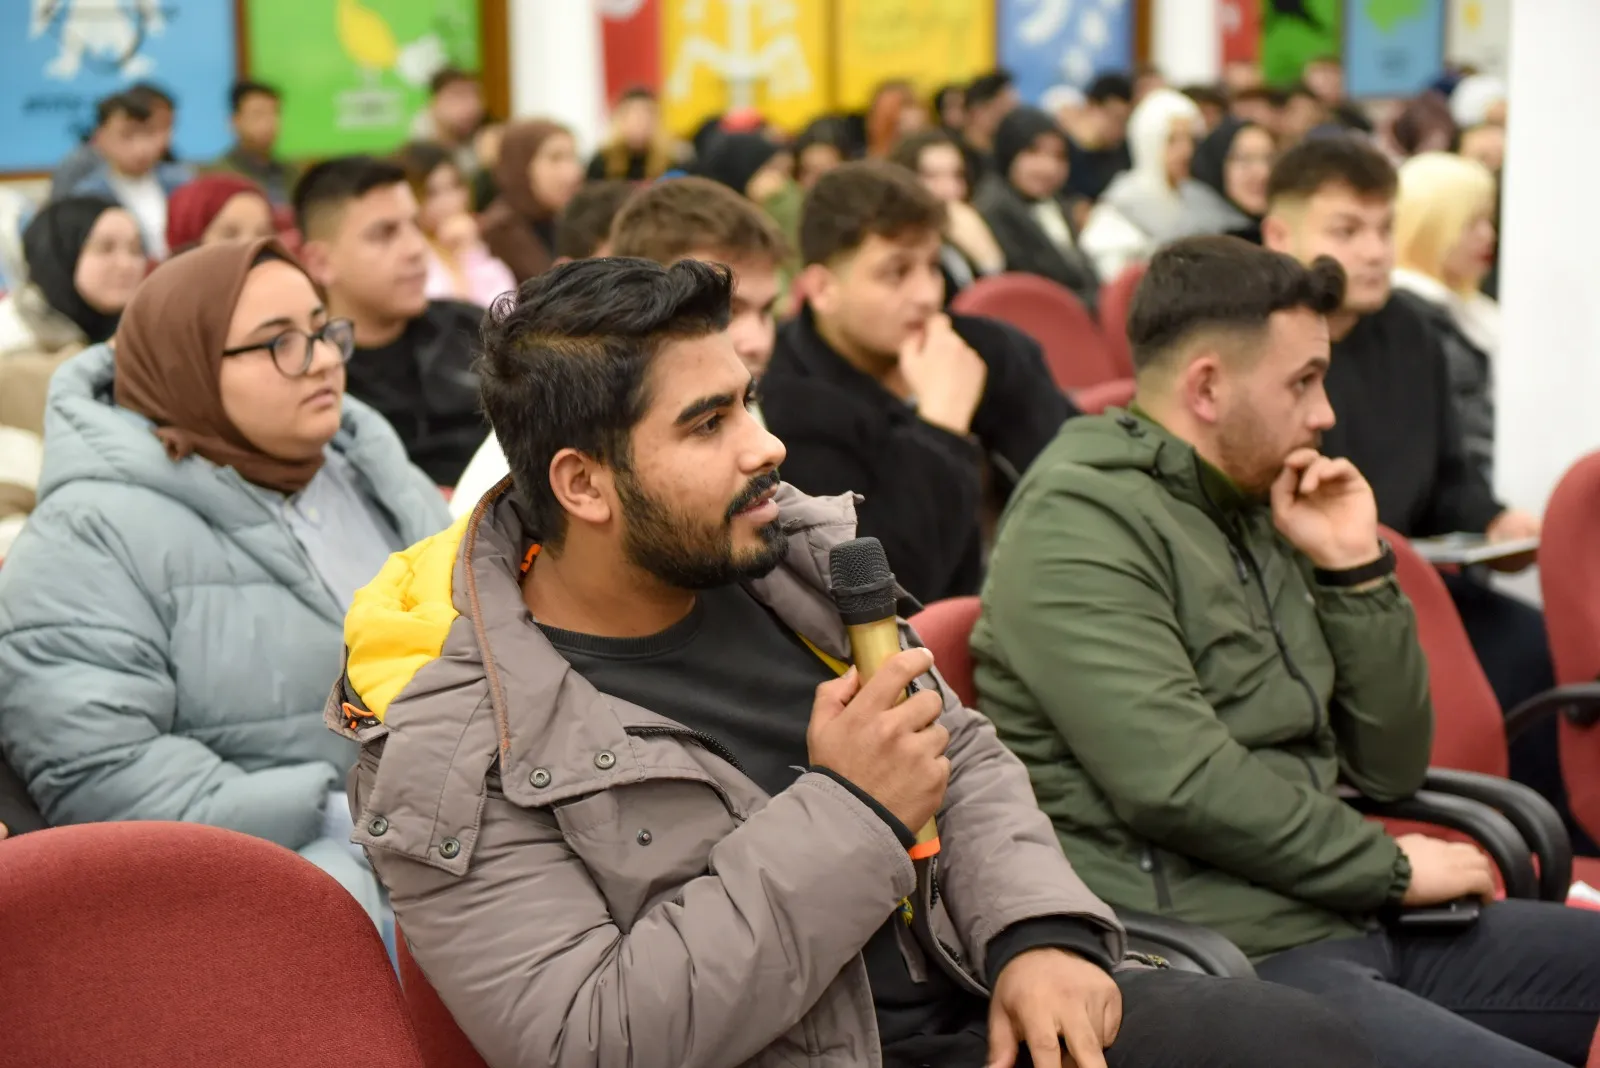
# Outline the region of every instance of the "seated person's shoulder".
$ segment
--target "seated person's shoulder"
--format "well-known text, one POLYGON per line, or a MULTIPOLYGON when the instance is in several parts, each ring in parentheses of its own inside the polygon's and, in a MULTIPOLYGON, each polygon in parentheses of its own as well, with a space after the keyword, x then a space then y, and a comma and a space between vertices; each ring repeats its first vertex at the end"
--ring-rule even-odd
POLYGON ((447 329, 470 332, 475 335, 479 329, 486 312, 484 308, 474 303, 450 299, 436 299, 429 302, 428 316, 447 329))
POLYGON ((1024 331, 1004 321, 983 316, 950 313, 951 323, 957 334, 980 356, 992 366, 998 361, 1013 359, 1026 352, 1042 359, 1039 343, 1024 331))

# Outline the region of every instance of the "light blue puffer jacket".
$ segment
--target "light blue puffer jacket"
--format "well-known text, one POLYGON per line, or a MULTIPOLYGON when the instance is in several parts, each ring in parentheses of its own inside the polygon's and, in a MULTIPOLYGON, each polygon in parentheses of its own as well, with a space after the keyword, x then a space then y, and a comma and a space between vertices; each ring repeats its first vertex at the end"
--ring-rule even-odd
MULTIPOLYGON (((0 747, 51 824, 134 819, 179 820, 225 827, 298 849, 320 836, 327 791, 341 786, 355 747, 323 726, 323 705, 341 667, 343 611, 282 519, 234 472, 196 456, 172 463, 146 419, 112 404, 113 357, 102 344, 64 363, 52 379, 46 416, 44 464, 37 507, 0 571, 0 747)), ((346 457, 409 545, 448 524, 445 502, 423 474, 409 463, 394 429, 369 408, 346 397, 341 429, 331 446, 346 457)))

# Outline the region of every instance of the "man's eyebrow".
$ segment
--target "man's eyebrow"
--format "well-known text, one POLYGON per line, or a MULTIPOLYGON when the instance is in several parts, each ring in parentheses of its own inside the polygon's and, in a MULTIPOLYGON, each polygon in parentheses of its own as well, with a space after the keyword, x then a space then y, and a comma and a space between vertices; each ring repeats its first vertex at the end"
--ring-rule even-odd
POLYGON ((684 408, 675 419, 675 426, 686 426, 702 416, 721 409, 733 406, 738 399, 731 391, 707 396, 697 399, 684 408))

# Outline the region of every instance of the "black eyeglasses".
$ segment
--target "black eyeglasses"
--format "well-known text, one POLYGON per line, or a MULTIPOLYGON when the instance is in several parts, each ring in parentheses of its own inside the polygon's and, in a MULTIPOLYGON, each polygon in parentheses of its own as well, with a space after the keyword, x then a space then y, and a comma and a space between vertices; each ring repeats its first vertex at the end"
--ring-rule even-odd
POLYGON ((292 328, 265 342, 224 350, 221 356, 234 356, 264 350, 270 353, 275 367, 285 378, 301 378, 309 372, 315 356, 314 342, 321 341, 331 345, 339 355, 341 364, 348 363, 354 351, 355 343, 353 322, 346 319, 332 319, 312 334, 292 328))

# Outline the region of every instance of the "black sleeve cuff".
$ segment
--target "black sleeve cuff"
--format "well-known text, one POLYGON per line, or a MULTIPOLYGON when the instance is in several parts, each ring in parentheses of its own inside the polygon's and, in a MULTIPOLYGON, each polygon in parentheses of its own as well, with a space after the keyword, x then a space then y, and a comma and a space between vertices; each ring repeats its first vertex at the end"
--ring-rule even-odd
POLYGON ((827 767, 813 765, 806 770, 824 775, 847 789, 889 826, 905 848, 909 850, 916 842, 916 835, 875 799, 855 784, 827 767))
POLYGON ((1069 916, 1056 915, 1024 920, 1005 929, 989 941, 986 954, 986 963, 990 987, 994 985, 1004 967, 1020 954, 1033 949, 1049 947, 1065 950, 1083 958, 1110 972, 1115 964, 1105 945, 1102 929, 1090 921, 1069 916))

